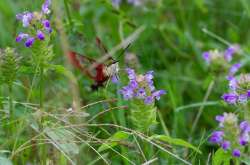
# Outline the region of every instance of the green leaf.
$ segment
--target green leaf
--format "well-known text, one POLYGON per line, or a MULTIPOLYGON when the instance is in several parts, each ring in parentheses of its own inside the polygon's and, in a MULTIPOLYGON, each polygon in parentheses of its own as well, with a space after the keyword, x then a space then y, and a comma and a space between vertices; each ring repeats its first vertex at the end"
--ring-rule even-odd
POLYGON ((122 131, 119 131, 117 132, 107 139, 107 142, 103 143, 98 149, 99 152, 112 148, 118 145, 118 142, 124 140, 128 138, 130 134, 126 132, 122 131))
POLYGON ((245 163, 246 165, 250 165, 250 157, 248 157, 244 156, 246 157, 241 157, 241 162, 245 163))
POLYGON ((0 165, 12 165, 12 163, 8 158, 0 156, 0 165))
POLYGON ((197 152, 201 154, 202 152, 196 147, 184 140, 177 138, 173 138, 169 136, 165 135, 154 135, 149 138, 154 139, 155 139, 163 141, 168 143, 171 144, 185 147, 190 148, 197 152))
POLYGON ((212 161, 212 165, 221 165, 223 162, 223 165, 230 165, 230 159, 232 158, 230 153, 229 152, 225 152, 224 150, 220 148, 220 149, 217 150, 214 155, 212 161))
POLYGON ((68 71, 67 70, 64 66, 60 65, 52 65, 51 63, 50 68, 51 68, 55 70, 55 71, 59 73, 64 74, 68 71))
POLYGON ((46 134, 53 142, 53 145, 60 150, 61 150, 65 153, 69 155, 75 155, 79 153, 79 149, 77 145, 74 143, 75 139, 75 135, 71 132, 63 128, 60 128, 52 129, 48 127, 44 130, 46 134))

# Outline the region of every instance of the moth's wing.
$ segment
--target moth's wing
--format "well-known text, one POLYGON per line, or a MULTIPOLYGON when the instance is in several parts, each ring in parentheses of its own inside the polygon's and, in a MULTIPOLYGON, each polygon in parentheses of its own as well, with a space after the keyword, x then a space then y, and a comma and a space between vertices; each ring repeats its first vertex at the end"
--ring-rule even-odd
POLYGON ((95 76, 94 77, 88 69, 89 64, 92 64, 95 60, 86 56, 85 56, 73 51, 70 51, 68 54, 69 59, 72 65, 78 69, 86 75, 93 79, 95 76))

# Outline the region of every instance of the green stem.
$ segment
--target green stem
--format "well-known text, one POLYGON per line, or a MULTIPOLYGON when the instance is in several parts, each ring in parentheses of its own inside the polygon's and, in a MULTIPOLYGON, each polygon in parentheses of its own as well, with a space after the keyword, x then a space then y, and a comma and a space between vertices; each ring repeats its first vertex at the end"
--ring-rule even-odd
POLYGON ((14 118, 13 114, 14 116, 13 109, 13 94, 12 83, 10 83, 8 84, 9 92, 9 120, 10 124, 11 125, 7 126, 7 130, 6 131, 8 132, 6 132, 9 137, 12 133, 14 133, 15 128, 15 124, 13 124, 15 123, 11 124, 13 120, 14 122, 14 118))
POLYGON ((10 83, 8 87, 9 89, 9 114, 10 122, 13 118, 13 101, 12 88, 12 84, 10 83))
POLYGON ((64 0, 64 7, 65 5, 66 14, 68 18, 70 26, 71 27, 73 27, 73 23, 71 17, 69 8, 68 4, 68 0, 64 0))
POLYGON ((43 107, 43 98, 44 92, 43 94, 44 87, 43 89, 44 85, 44 68, 42 64, 40 67, 40 109, 44 108, 43 107))
POLYGON ((2 88, 1 87, 3 86, 0 86, 0 109, 3 109, 3 97, 1 96, 3 96, 2 92, 2 88))
POLYGON ((243 108, 244 114, 243 112, 244 116, 244 119, 249 122, 250 122, 250 109, 249 111, 248 106, 245 105, 243 108))
POLYGON ((215 79, 212 79, 208 87, 205 95, 203 99, 203 103, 201 107, 200 105, 200 107, 194 121, 191 129, 189 138, 189 142, 191 142, 193 133, 194 133, 200 118, 203 112, 204 107, 205 107, 204 103, 207 102, 208 98, 210 95, 213 89, 215 81, 213 80, 215 79))

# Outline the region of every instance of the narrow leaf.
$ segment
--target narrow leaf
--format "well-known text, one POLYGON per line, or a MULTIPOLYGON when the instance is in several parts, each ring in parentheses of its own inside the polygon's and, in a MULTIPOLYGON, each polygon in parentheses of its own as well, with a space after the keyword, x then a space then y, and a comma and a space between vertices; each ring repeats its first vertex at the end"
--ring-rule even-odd
POLYGON ((122 131, 119 131, 117 132, 107 139, 107 142, 103 143, 98 149, 99 152, 109 149, 113 147, 117 146, 119 141, 126 140, 129 136, 130 134, 126 132, 122 131))
POLYGON ((196 147, 184 140, 177 138, 173 138, 169 136, 165 135, 154 135, 149 138, 154 139, 155 139, 163 141, 168 143, 171 144, 185 147, 190 148, 197 152, 201 154, 202 152, 196 147))

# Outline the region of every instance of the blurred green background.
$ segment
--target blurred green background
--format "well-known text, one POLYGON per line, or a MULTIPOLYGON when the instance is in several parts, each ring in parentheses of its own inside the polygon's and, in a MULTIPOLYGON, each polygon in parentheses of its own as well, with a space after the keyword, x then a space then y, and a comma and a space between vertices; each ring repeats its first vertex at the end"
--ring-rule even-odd
MULTIPOLYGON (((228 1, 222 0, 160 0, 154 3, 149 3, 142 6, 133 6, 123 2, 119 9, 114 8, 108 0, 57 0, 63 12, 63 20, 71 49, 95 57, 100 57, 95 44, 95 37, 99 36, 110 50, 143 24, 147 28, 141 33, 136 41, 132 43, 127 51, 135 54, 139 62, 137 72, 143 73, 149 70, 155 70, 155 84, 158 89, 164 89, 169 92, 157 104, 164 123, 159 123, 156 129, 157 134, 164 134, 164 124, 172 136, 188 140, 193 123, 200 107, 198 103, 202 102, 210 82, 213 78, 201 56, 202 52, 209 49, 216 49, 223 50, 229 46, 222 42, 225 40, 230 43, 238 43, 245 52, 243 60, 248 61, 248 54, 250 47, 250 0, 232 0, 228 1)), ((221 95, 226 91, 227 87, 224 77, 216 77, 214 86, 208 98, 207 103, 192 137, 191 143, 201 147, 202 155, 192 155, 188 158, 197 164, 206 162, 209 154, 217 148, 208 144, 206 140, 210 133, 216 126, 214 119, 215 115, 220 114, 225 111, 233 110, 221 103, 221 95)), ((16 47, 20 55, 26 55, 27 50, 21 45, 15 43, 15 36, 22 28, 20 23, 18 24, 15 18, 15 14, 28 10, 33 11, 39 9, 43 1, 19 0, 0 0, 0 48, 11 47, 16 47)), ((54 76, 52 72, 47 78, 46 91, 46 101, 48 105, 63 106, 69 102, 66 93, 66 79, 60 76, 54 76)), ((116 94, 116 86, 109 85, 110 90, 106 92, 101 90, 97 92, 90 92, 89 86, 92 82, 76 71, 76 75, 79 83, 81 99, 84 104, 90 103, 104 98, 121 97, 116 94)), ((116 123, 127 127, 127 113, 114 112, 96 120, 95 123, 116 123)), ((58 41, 59 37, 55 31, 52 42, 54 46, 55 56, 52 64, 62 64, 63 58, 58 41)), ((88 112, 93 115, 107 106, 106 104, 90 108, 88 112)), ((162 154, 157 162, 161 164, 169 164, 168 156, 162 154)), ((113 156, 111 160, 116 164, 122 163, 119 156, 113 156)), ((83 156, 86 162, 91 162, 95 156, 90 153, 87 157, 83 156)), ((25 100, 23 94, 17 93, 15 98, 20 101, 25 100)), ((120 57, 121 68, 126 68, 124 58, 120 57)), ((177 149, 176 154, 185 155, 184 149, 177 149)), ((52 13, 52 27, 55 23, 56 18, 52 13)), ((100 132, 104 130, 96 128, 92 131, 100 132)), ((119 104, 123 104, 120 99, 119 104)))

